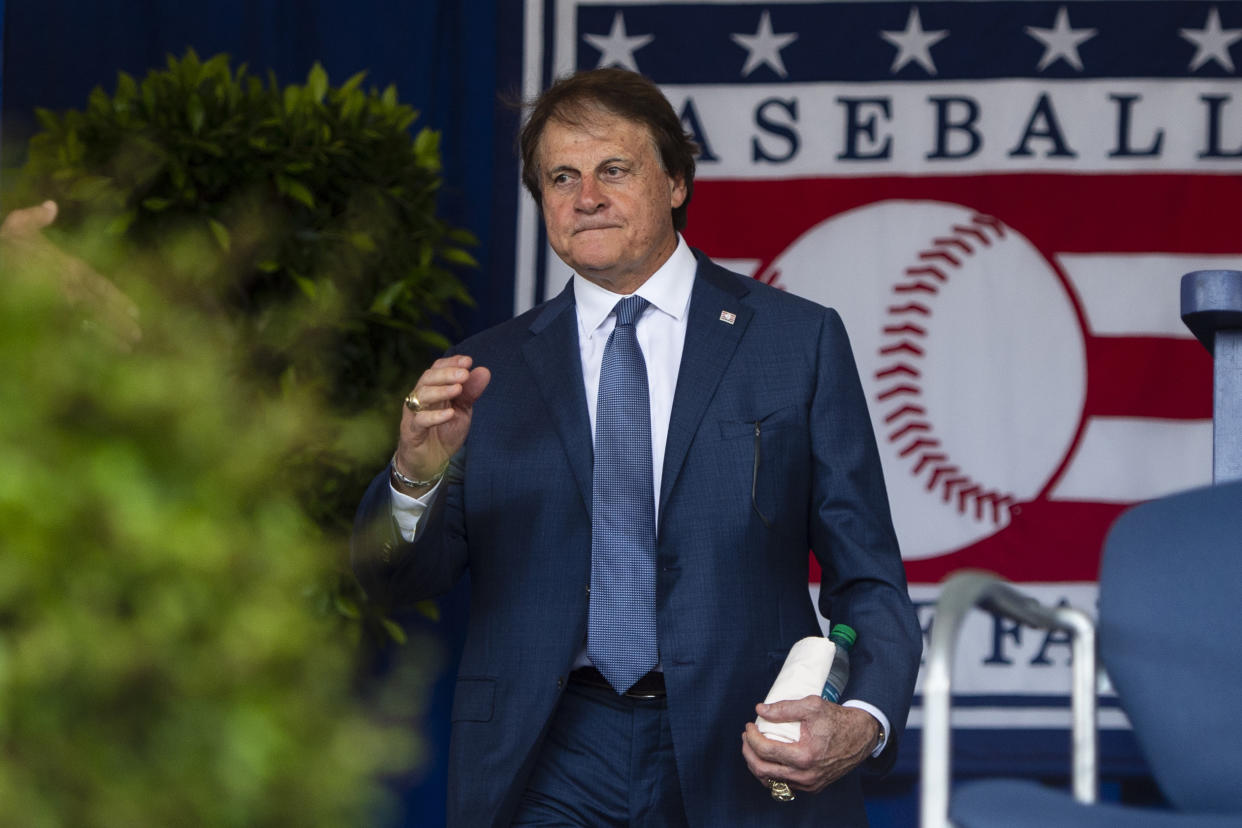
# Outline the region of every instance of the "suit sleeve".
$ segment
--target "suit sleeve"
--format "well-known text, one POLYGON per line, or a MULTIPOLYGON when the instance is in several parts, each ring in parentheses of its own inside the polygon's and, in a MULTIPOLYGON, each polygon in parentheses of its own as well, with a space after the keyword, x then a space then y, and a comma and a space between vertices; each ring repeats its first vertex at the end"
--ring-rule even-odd
POLYGON ((882 709, 894 730, 882 755, 869 761, 868 769, 882 772, 891 767, 909 709, 922 651, 922 636, 908 592, 903 565, 890 514, 881 465, 864 396, 844 326, 834 310, 825 311, 818 350, 817 381, 811 412, 813 465, 811 531, 813 551, 822 568, 820 611, 833 623, 847 623, 859 633, 851 654, 851 674, 846 695, 882 709))
POLYGON ((373 479, 357 510, 351 542, 351 561, 354 574, 371 600, 389 607, 400 607, 450 591, 467 566, 467 557, 461 513, 463 450, 450 462, 441 491, 423 515, 413 542, 403 540, 393 517, 391 491, 387 468, 373 479))

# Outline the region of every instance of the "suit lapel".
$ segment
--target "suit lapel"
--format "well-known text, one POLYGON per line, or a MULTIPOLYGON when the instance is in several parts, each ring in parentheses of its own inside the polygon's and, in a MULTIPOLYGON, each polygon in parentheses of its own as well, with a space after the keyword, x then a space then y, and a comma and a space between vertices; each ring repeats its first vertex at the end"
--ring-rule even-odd
POLYGON ((523 345, 524 357, 567 454, 572 471, 588 513, 591 503, 593 449, 583 384, 577 322, 571 283, 549 303, 530 326, 531 337, 523 345))
POLYGON ((660 497, 660 521, 664 520, 667 502, 707 407, 753 314, 753 310, 740 301, 750 288, 696 250, 699 263, 690 303, 685 342, 672 409, 665 454, 660 497))

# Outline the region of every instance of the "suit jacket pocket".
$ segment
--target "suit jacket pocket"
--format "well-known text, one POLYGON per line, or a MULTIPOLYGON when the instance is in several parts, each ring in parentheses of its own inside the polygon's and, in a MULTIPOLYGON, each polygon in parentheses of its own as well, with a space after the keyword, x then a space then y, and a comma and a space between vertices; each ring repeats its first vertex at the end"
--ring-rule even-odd
POLYGON ((802 424, 804 419, 802 406, 794 404, 786 406, 751 417, 723 419, 719 421, 720 434, 722 439, 754 436, 757 423, 761 432, 768 432, 802 424))
POLYGON ((487 677, 459 677, 456 686, 451 714, 451 721, 463 721, 486 722, 491 720, 493 715, 496 679, 487 677))

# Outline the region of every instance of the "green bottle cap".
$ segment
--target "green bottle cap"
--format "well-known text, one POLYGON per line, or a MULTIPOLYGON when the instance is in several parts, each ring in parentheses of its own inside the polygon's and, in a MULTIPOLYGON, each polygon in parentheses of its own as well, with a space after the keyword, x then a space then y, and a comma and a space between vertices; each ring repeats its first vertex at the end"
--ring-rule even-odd
POLYGON ((857 634, 853 628, 845 624, 837 624, 832 627, 830 635, 830 639, 835 639, 848 650, 855 642, 857 638, 857 634))

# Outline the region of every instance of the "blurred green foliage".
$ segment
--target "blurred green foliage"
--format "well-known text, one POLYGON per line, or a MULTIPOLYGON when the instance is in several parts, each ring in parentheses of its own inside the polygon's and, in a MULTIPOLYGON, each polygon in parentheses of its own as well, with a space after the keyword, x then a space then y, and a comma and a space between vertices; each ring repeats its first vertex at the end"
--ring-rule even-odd
MULTIPOLYGON (((362 72, 335 88, 317 63, 303 84, 281 87, 272 75, 264 82, 219 54, 203 62, 192 50, 139 81, 121 72, 112 95, 97 87, 83 111, 37 112, 44 131, 32 138, 13 207, 54 198, 62 210, 56 227, 72 232, 93 221, 127 245, 163 259, 162 283, 233 320, 237 347, 257 375, 278 387, 314 388, 333 412, 346 415, 379 409, 391 413, 394 437, 399 402, 425 365, 450 344, 443 333, 454 305, 471 301, 452 269, 473 266, 471 233, 448 225, 435 213, 440 177, 439 133, 427 128, 411 133, 418 112, 398 101, 396 88, 364 90, 362 72), (188 268, 167 256, 168 239, 197 238, 201 257, 188 268)), ((363 485, 387 459, 381 449, 361 459, 312 440, 290 468, 290 480, 319 524, 346 531, 363 485)), ((94 262, 127 292, 134 278, 115 262, 94 262)))
POLYGON ((392 451, 401 399, 424 366, 444 348, 453 305, 470 301, 451 269, 472 265, 470 235, 438 219, 439 137, 431 130, 409 131, 417 115, 389 89, 363 91, 361 74, 334 88, 317 65, 302 85, 282 87, 231 68, 225 55, 202 61, 192 52, 138 82, 122 73, 112 95, 96 89, 84 112, 39 113, 45 131, 33 139, 17 187, 2 194, 6 210, 55 198, 61 215, 32 248, 5 238, 0 261, 0 826, 333 826, 382 824, 393 803, 379 780, 415 768, 422 750, 415 722, 440 664, 429 642, 411 641, 384 683, 362 680, 360 638, 404 640, 402 630, 366 601, 347 568, 345 537, 363 487, 392 451))
POLYGON ((337 559, 331 542, 303 509, 288 484, 287 459, 326 431, 360 443, 387 440, 388 425, 357 421, 342 429, 311 387, 274 390, 239 367, 235 326, 152 277, 170 264, 193 272, 201 243, 166 243, 157 257, 119 256, 109 241, 78 245, 126 267, 133 277, 130 297, 141 310, 141 341, 126 343, 93 303, 65 299, 72 261, 53 255, 40 256, 6 238, 0 251, 0 674, 0 826, 99 828, 146 826, 335 826, 380 824, 393 807, 377 780, 412 768, 422 749, 413 725, 433 666, 424 661, 403 685, 376 689, 358 682, 351 631, 318 590, 337 559))

